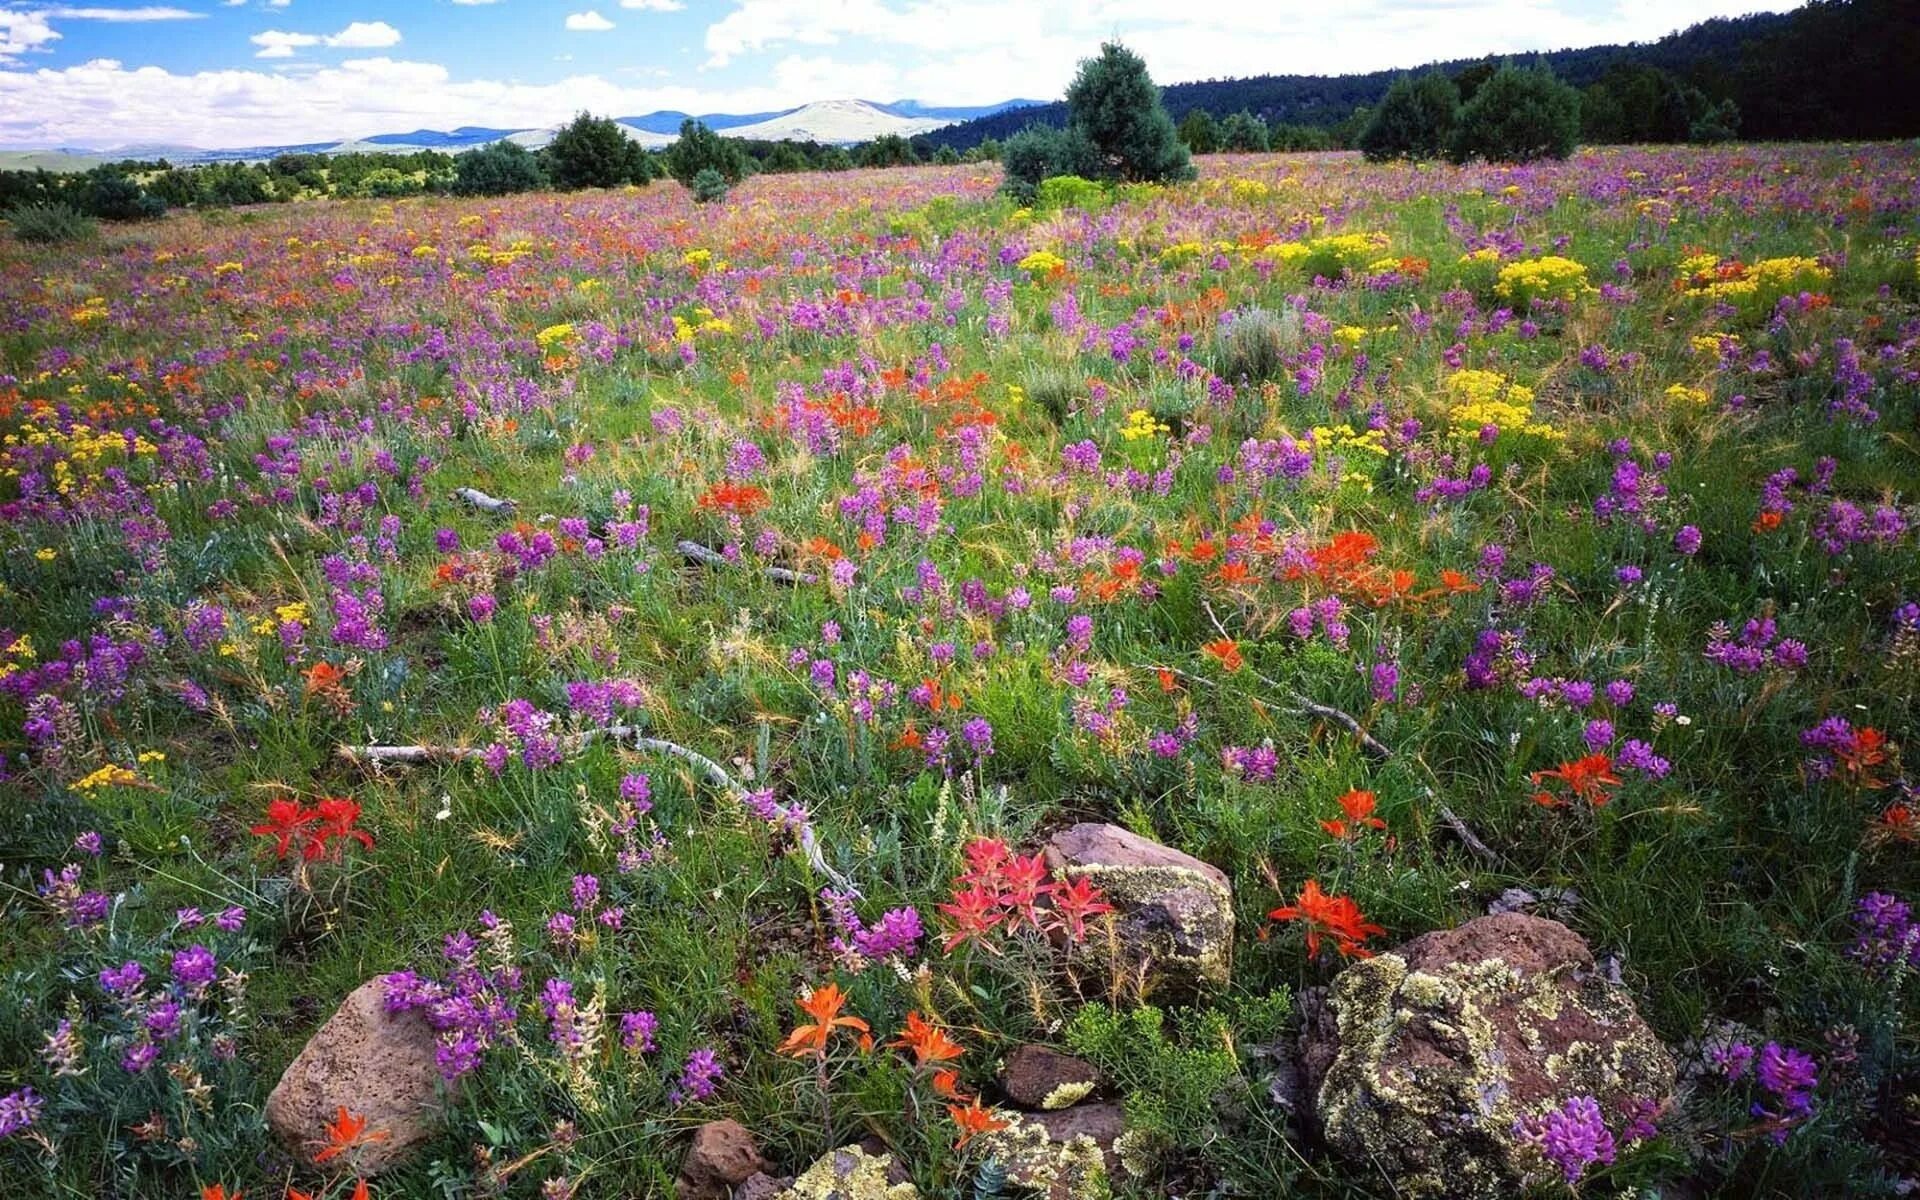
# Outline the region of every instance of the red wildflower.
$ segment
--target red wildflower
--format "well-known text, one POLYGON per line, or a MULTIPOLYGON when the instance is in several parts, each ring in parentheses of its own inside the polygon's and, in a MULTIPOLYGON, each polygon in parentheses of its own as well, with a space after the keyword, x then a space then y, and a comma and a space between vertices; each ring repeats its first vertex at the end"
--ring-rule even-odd
POLYGON ((1090 918, 1113 911, 1113 906, 1104 901, 1104 893, 1084 876, 1070 882, 1055 882, 1050 889, 1051 904, 1056 918, 1056 927, 1066 932, 1070 940, 1077 942, 1085 939, 1085 923, 1090 918))
POLYGON ((1345 839, 1359 834, 1360 830, 1368 827, 1380 830, 1386 829, 1385 821, 1373 815, 1377 800, 1373 791, 1351 790, 1340 797, 1338 801, 1346 818, 1320 821, 1321 826, 1336 838, 1345 839))
POLYGON ((1369 922, 1351 897, 1330 895, 1323 892, 1316 880, 1309 879, 1296 899, 1296 903, 1271 910, 1269 918, 1280 921, 1304 921, 1307 927, 1306 940, 1310 955, 1319 956, 1322 934, 1333 938, 1339 953, 1344 957, 1369 957, 1371 953, 1362 944, 1371 937, 1385 932, 1384 927, 1369 922))
POLYGON ((1229 638, 1221 638, 1203 645, 1202 650, 1219 661, 1223 669, 1230 673, 1238 671, 1244 664, 1244 660, 1235 641, 1229 638))
POLYGON ((1907 804, 1894 804, 1883 812, 1870 830, 1870 839, 1876 841, 1896 841, 1908 844, 1920 842, 1920 816, 1907 804))
POLYGON ((727 483, 711 485, 699 498, 697 503, 700 508, 712 511, 722 511, 741 516, 749 515, 765 507, 768 502, 768 494, 758 486, 727 483))
POLYGON ((954 1147, 956 1151, 962 1149, 977 1136, 1006 1128, 1010 1122, 995 1116, 993 1109, 983 1108, 976 1097, 965 1106, 949 1105, 947 1111, 962 1133, 954 1147))
POLYGON ((798 1025, 778 1049, 780 1053, 803 1057, 811 1055, 824 1058, 830 1036, 835 1028, 850 1028, 864 1035, 869 1034, 869 1025, 859 1018, 839 1015, 847 1000, 835 983, 828 983, 817 989, 808 998, 796 1000, 796 1004, 806 1013, 814 1018, 815 1023, 798 1025))
POLYGON ((889 1047, 909 1049, 915 1055, 916 1065, 921 1066, 955 1059, 965 1054, 965 1047, 949 1038, 937 1027, 929 1023, 916 1011, 908 1014, 905 1028, 895 1041, 888 1043, 889 1047))
POLYGON ((276 856, 282 860, 287 856, 296 837, 304 841, 308 836, 305 827, 319 820, 319 812, 308 809, 291 799, 279 799, 268 802, 265 822, 253 826, 250 831, 256 835, 277 837, 276 856))
POLYGON ((365 849, 372 850, 375 843, 371 835, 355 827, 362 807, 356 801, 341 797, 323 797, 313 810, 320 823, 303 853, 309 859, 318 858, 325 852, 327 843, 339 839, 356 841, 365 849))
MULTIPOLYGON (((1537 788, 1546 780, 1553 779, 1563 782, 1574 798, 1582 800, 1596 808, 1604 805, 1611 797, 1610 788, 1617 787, 1622 781, 1612 773, 1612 759, 1604 753, 1596 753, 1579 759, 1562 762, 1557 768, 1535 772, 1529 777, 1537 788)), ((1545 807, 1558 807, 1565 803, 1563 798, 1546 789, 1534 794, 1535 802, 1545 807)))
POLYGON ((313 1155, 313 1162, 318 1165, 357 1148, 389 1139, 390 1135, 385 1129, 368 1131, 368 1117, 350 1112, 345 1106, 339 1106, 335 1120, 325 1123, 329 1144, 313 1155))
POLYGON ((1886 783, 1875 775, 1873 769, 1888 762, 1888 741, 1883 731, 1870 727, 1863 727, 1854 731, 1845 744, 1836 748, 1833 752, 1843 770, 1860 786, 1866 788, 1882 788, 1886 783))
POLYGON ((990 950, 994 949, 984 936, 1004 920, 1006 915, 1001 909, 998 895, 976 884, 963 891, 955 891, 951 902, 939 904, 936 908, 953 922, 955 929, 944 941, 943 952, 950 954, 960 945, 969 940, 977 941, 990 950))

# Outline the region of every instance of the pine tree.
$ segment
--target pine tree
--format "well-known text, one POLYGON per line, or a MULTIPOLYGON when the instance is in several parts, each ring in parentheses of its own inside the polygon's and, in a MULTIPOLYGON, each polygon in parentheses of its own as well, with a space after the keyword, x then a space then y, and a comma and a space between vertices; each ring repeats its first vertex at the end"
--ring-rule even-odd
POLYGON ((1569 156, 1577 146, 1580 129, 1581 93, 1561 81, 1544 65, 1523 69, 1505 65, 1476 90, 1472 100, 1462 108, 1450 156, 1460 163, 1479 157, 1494 162, 1524 162, 1569 156))
POLYGON ((1359 146, 1368 160, 1412 159, 1417 160, 1437 158, 1448 150, 1460 108, 1459 93, 1453 81, 1437 70, 1420 77, 1401 76, 1390 87, 1360 135, 1359 146))
POLYGON ((1142 59, 1119 43, 1105 43, 1099 56, 1083 61, 1067 93, 1071 129, 1079 131, 1100 159, 1100 177, 1130 181, 1163 182, 1193 178, 1191 159, 1161 101, 1160 90, 1152 81, 1142 59))

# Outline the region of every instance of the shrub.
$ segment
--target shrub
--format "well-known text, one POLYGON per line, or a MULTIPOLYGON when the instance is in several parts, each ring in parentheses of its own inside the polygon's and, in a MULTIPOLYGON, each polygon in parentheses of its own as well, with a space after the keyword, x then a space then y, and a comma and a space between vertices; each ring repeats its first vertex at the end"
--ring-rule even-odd
POLYGON ((1044 211, 1074 208, 1091 211, 1105 206, 1106 192, 1098 183, 1074 175, 1063 175, 1044 179, 1036 190, 1035 207, 1044 211))
POLYGON ((702 171, 711 170, 720 175, 726 184, 731 185, 738 182, 747 172, 746 152, 738 142, 723 137, 699 121, 690 118, 682 122, 677 140, 666 153, 666 167, 670 176, 691 190, 702 171))
POLYGON ((913 165, 920 161, 910 141, 898 134, 884 134, 867 143, 859 151, 858 160, 861 167, 882 168, 913 165))
POLYGON ((1695 143, 1708 144, 1717 144, 1731 141, 1737 136, 1740 119, 1738 105, 1730 98, 1706 109, 1703 113, 1692 121, 1688 133, 1688 140, 1695 143))
POLYGON ((1237 314, 1231 322, 1222 326, 1216 334, 1214 348, 1214 370, 1221 378, 1236 383, 1243 380, 1261 382, 1279 377, 1285 370, 1285 355, 1300 342, 1302 323, 1298 313, 1290 310, 1277 314, 1267 309, 1251 308, 1237 314))
POLYGON ((1178 133, 1181 140, 1193 154, 1207 154, 1215 152, 1219 147, 1219 131, 1211 115, 1206 109, 1193 109, 1179 125, 1178 133))
POLYGON ((1576 148, 1580 126, 1580 94, 1543 66, 1524 69, 1504 66, 1476 90, 1472 99, 1461 110, 1450 155, 1457 163, 1479 158, 1497 162, 1530 162, 1546 158, 1566 158, 1576 148))
POLYGON ((1001 158, 1005 172, 1003 189, 1021 203, 1028 205, 1035 203, 1039 186, 1044 179, 1063 176, 1091 177, 1100 173, 1098 154, 1078 129, 1059 130, 1034 124, 1009 138, 1002 147, 1001 158))
POLYGON ((1229 116, 1220 124, 1219 143, 1221 149, 1234 152, 1263 152, 1269 149, 1269 131, 1265 122, 1249 112, 1243 110, 1229 116))
POLYGON ((729 190, 727 181, 717 169, 710 167, 701 170, 694 178, 690 189, 694 200, 699 203, 709 203, 724 200, 729 190))
POLYGON ((570 124, 561 129, 544 150, 545 170, 555 186, 563 190, 643 184, 649 181, 652 173, 645 152, 611 119, 594 117, 582 111, 570 124))
POLYGON ((14 236, 19 241, 37 244, 57 244, 73 242, 92 237, 97 230, 94 220, 63 203, 36 203, 13 209, 6 215, 14 236))
POLYGON ((455 177, 452 190, 458 195, 503 195, 536 190, 546 185, 546 176, 537 156, 519 144, 503 140, 461 153, 454 158, 455 177))
POLYGON ((1064 1035, 1070 1048, 1097 1066, 1123 1092, 1128 1126, 1141 1131, 1150 1141, 1173 1146, 1196 1146, 1208 1138, 1216 1126, 1213 1098, 1240 1077, 1232 1032, 1224 1015, 1210 1010, 1176 1010, 1171 1021, 1164 1010, 1148 1004, 1123 1012, 1096 1003, 1082 1006, 1069 1021, 1064 1035), (1169 1036, 1172 1025, 1181 1036, 1169 1036))
POLYGON ((1420 77, 1402 76, 1394 81, 1359 137, 1359 147, 1370 162, 1397 159, 1429 159, 1441 156, 1449 147, 1460 108, 1458 89, 1451 79, 1436 70, 1420 77))
POLYGON ((166 206, 165 200, 148 194, 132 179, 116 172, 102 169, 90 172, 86 182, 77 192, 78 205, 88 215, 109 221, 129 221, 154 218, 164 213, 166 206))
POLYGON ((352 190, 356 197, 389 199, 417 195, 424 191, 424 185, 418 180, 391 167, 383 167, 370 172, 361 178, 352 190))
POLYGON ((1083 61, 1067 92, 1071 128, 1078 130, 1097 153, 1101 169, 1098 173, 1076 172, 1095 178, 1116 178, 1127 181, 1165 182, 1192 178, 1194 173, 1188 149, 1182 143, 1141 58, 1118 43, 1105 43, 1098 57, 1083 61))

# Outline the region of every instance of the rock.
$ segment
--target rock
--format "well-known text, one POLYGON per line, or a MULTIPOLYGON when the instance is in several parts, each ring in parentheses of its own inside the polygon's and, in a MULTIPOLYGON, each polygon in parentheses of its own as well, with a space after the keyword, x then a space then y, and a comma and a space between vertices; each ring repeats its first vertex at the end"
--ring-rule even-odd
POLYGON ((404 1159, 412 1149, 439 1131, 445 1092, 436 1060, 436 1036, 419 1013, 389 1014, 385 1009, 383 977, 378 977, 353 990, 292 1061, 267 1099, 264 1113, 269 1126, 302 1164, 312 1165, 312 1156, 329 1144, 325 1123, 335 1120, 340 1107, 366 1119, 369 1139, 333 1164, 370 1176, 404 1159))
POLYGON ((1620 1137, 1619 1116, 1636 1103, 1664 1106, 1675 1084, 1675 1061, 1639 1016, 1628 994, 1597 971, 1586 942, 1557 921, 1515 913, 1480 918, 1454 929, 1427 934, 1391 952, 1351 965, 1336 978, 1326 1001, 1332 1020, 1308 1018, 1301 1054, 1319 1127, 1330 1146, 1384 1172, 1405 1196, 1489 1199, 1518 1194, 1547 1175, 1544 1161, 1514 1125, 1579 1096, 1593 1096, 1620 1137))
POLYGON ((1014 1114, 1008 1128, 994 1132, 982 1140, 986 1151, 1006 1168, 1009 1180, 1020 1187, 1041 1193, 1053 1200, 1080 1200, 1107 1195, 1109 1182, 1120 1177, 1123 1169, 1116 1146, 1124 1135, 1124 1114, 1118 1102, 1095 1102, 1051 1112, 1014 1114))
POLYGON ((696 1130, 675 1185, 676 1194, 683 1200, 726 1200, 736 1186, 744 1183, 749 1177, 763 1172, 769 1164, 761 1156, 751 1133, 743 1126, 733 1120, 718 1120, 704 1124, 696 1130))
POLYGON ((764 1173, 755 1173, 735 1187, 732 1200, 775 1200, 792 1187, 793 1181, 790 1177, 777 1178, 764 1173))
POLYGON ((848 1145, 822 1156, 778 1195, 778 1200, 919 1200, 920 1194, 911 1182, 895 1182, 893 1160, 889 1153, 872 1154, 859 1145, 848 1145))
POLYGON ((1045 846, 1046 861, 1055 875, 1071 879, 1086 877, 1103 890, 1115 910, 1118 943, 1127 977, 1118 991, 1130 986, 1142 997, 1157 992, 1185 993, 1226 984, 1229 976, 1234 921, 1231 886, 1225 874, 1211 865, 1111 824, 1082 823, 1057 833, 1045 846))
POLYGON ((1000 1089, 1013 1104, 1027 1110, 1050 1111, 1067 1108, 1088 1096, 1098 1087, 1101 1077, 1097 1069, 1085 1061, 1043 1045, 1029 1044, 1018 1047, 1008 1055, 998 1078, 1000 1089))

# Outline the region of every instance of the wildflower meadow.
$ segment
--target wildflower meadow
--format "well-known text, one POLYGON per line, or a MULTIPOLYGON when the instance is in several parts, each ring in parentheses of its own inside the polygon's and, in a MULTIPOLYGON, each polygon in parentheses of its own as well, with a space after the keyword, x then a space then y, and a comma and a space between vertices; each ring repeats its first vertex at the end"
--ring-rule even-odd
POLYGON ((997 163, 749 177, 707 204, 677 184, 489 199, 324 200, 183 215, 59 245, 0 242, 0 1196, 111 1198, 821 1196, 1899 1195, 1920 1180, 1920 747, 1920 144, 1607 148, 1525 166, 1370 164, 1351 154, 1205 155, 1192 182, 1040 187, 1030 207, 1002 193, 997 163))

